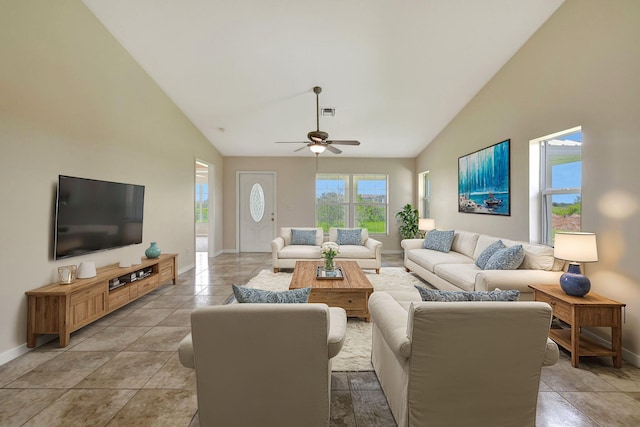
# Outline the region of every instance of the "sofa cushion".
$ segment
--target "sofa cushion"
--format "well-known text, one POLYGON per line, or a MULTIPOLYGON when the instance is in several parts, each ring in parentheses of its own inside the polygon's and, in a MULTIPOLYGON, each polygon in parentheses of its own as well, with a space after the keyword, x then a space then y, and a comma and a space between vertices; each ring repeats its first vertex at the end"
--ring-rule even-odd
POLYGON ((316 238, 316 230, 291 229, 291 245, 309 245, 314 246, 316 238))
POLYGON ((484 269, 489 270, 513 270, 518 268, 524 260, 524 250, 521 244, 506 248, 500 249, 491 256, 485 265, 484 269))
POLYGON ((291 245, 292 231, 293 228, 300 230, 315 230, 316 234, 316 238, 315 245, 319 246, 322 244, 324 236, 322 227, 280 227, 280 236, 284 241, 285 246, 291 245))
POLYGON ((488 246, 477 258, 475 263, 479 268, 484 269, 487 263, 492 256, 498 251, 505 248, 505 246, 502 241, 503 240, 499 240, 488 246))
MULTIPOLYGON (((348 230, 351 228, 340 227, 342 228, 334 227, 330 227, 329 230, 328 240, 330 241, 337 242, 338 238, 338 229, 348 230)), ((368 230, 365 228, 356 228, 361 230, 361 235, 360 233, 361 240, 360 244, 364 245, 366 241, 367 241, 369 237, 368 230)))
POLYGON ((444 302, 459 301, 518 301, 519 297, 519 291, 515 290, 510 290, 476 291, 471 292, 467 291, 452 291, 434 290, 422 287, 423 286, 416 286, 421 296, 423 301, 440 301, 444 302))
POLYGON ((556 260, 554 256, 554 251, 552 247, 540 244, 522 244, 525 254, 524 259, 520 267, 521 269, 540 270, 553 271, 556 260))
POLYGON ((311 291, 311 287, 297 289, 284 291, 273 291, 251 288, 247 288, 243 286, 232 285, 233 292, 236 299, 239 303, 307 303, 311 291))
POLYGON ((454 238, 451 246, 451 250, 457 252, 461 253, 473 259, 474 252, 479 238, 479 234, 471 232, 466 231, 462 231, 456 230, 454 234, 454 238))
POLYGON ((375 253, 366 247, 361 245, 341 245, 340 248, 340 252, 336 258, 355 259, 362 259, 375 258, 375 253))
POLYGON ((434 273, 440 278, 463 290, 470 291, 474 291, 476 284, 476 277, 481 270, 471 261, 470 263, 462 264, 439 264, 434 267, 434 273))
POLYGON ((470 264, 474 265, 474 260, 462 254, 452 251, 447 253, 426 249, 412 249, 407 252, 407 258, 417 264, 433 273, 436 266, 440 264, 470 264))
POLYGON ((338 228, 337 231, 337 236, 336 243, 339 245, 361 245, 362 243, 361 239, 362 229, 358 228, 354 229, 346 229, 338 228))
POLYGON ((281 249, 278 253, 278 257, 281 259, 321 259, 320 246, 296 245, 288 245, 281 249))
POLYGON ((499 240, 502 240, 505 247, 512 245, 507 244, 504 240, 496 237, 485 235, 480 235, 478 239, 474 253, 472 258, 477 259, 484 250, 489 246, 499 240))
POLYGON ((453 242, 455 231, 453 230, 444 231, 436 230, 430 230, 426 235, 422 248, 434 250, 446 253, 450 251, 453 242))

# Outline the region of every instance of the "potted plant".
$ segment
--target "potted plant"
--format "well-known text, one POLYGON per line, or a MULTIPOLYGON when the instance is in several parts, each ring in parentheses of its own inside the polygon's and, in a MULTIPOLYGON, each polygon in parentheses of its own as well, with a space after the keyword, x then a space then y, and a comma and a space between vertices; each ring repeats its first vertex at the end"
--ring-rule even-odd
POLYGON ((419 218, 419 214, 417 209, 413 208, 411 204, 406 204, 401 211, 397 212, 395 215, 396 218, 400 223, 399 231, 402 239, 409 239, 419 237, 420 232, 418 228, 419 218))

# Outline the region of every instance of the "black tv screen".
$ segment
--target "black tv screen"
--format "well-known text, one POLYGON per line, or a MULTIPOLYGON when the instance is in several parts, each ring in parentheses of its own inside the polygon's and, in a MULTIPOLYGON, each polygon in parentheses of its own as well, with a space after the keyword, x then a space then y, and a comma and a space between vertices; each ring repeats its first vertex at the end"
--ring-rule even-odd
POLYGON ((54 251, 54 259, 60 259, 135 244, 142 243, 144 196, 145 186, 73 177, 60 175, 59 177, 56 204, 54 251))

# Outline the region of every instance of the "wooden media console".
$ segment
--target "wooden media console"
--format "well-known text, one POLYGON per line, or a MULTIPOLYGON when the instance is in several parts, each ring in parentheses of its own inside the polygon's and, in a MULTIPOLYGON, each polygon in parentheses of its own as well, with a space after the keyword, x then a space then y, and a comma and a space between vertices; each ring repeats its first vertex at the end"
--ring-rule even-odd
POLYGON ((155 289, 160 285, 171 281, 175 286, 177 273, 177 254, 163 254, 159 258, 142 260, 140 264, 122 268, 115 264, 99 268, 95 277, 86 279, 77 279, 71 284, 56 283, 26 292, 28 300, 27 343, 28 348, 35 347, 37 335, 46 334, 59 334, 60 347, 68 346, 71 333, 95 321, 155 289), (126 278, 121 282, 115 279, 126 278))

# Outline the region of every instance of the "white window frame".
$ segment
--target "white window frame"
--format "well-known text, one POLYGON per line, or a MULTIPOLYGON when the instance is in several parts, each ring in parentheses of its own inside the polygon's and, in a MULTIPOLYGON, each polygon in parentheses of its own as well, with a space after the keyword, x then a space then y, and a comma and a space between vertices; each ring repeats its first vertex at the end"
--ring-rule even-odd
MULTIPOLYGON (((384 218, 385 226, 384 232, 374 232, 369 229, 369 235, 388 235, 389 223, 389 199, 388 195, 389 187, 389 178, 388 174, 372 173, 355 173, 351 174, 337 173, 318 173, 316 176, 316 195, 317 193, 317 185, 318 179, 337 179, 344 180, 345 184, 344 193, 344 201, 330 204, 337 205, 345 207, 345 220, 344 227, 359 227, 356 223, 357 219, 357 208, 360 206, 378 206, 384 208, 385 212, 384 218), (357 190, 356 180, 363 179, 367 177, 374 177, 378 179, 384 178, 386 185, 384 197, 385 202, 357 202, 357 190)), ((316 197, 316 218, 315 220, 316 226, 320 226, 318 223, 318 200, 316 197)))
POLYGON ((530 241, 553 246, 552 213, 552 199, 554 195, 571 194, 577 194, 582 197, 581 187, 563 188, 551 188, 551 165, 548 165, 546 159, 546 152, 548 141, 559 139, 563 136, 582 131, 582 128, 580 126, 538 138, 530 141, 530 236, 530 241))

